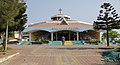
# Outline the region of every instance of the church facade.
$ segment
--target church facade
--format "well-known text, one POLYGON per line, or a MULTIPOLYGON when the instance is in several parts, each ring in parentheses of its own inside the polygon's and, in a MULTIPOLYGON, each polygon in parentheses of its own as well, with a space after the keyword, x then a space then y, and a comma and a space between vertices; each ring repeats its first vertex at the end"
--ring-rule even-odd
POLYGON ((51 17, 51 20, 47 21, 34 24, 28 26, 23 32, 24 32, 24 36, 28 37, 29 39, 29 41, 38 41, 45 40, 56 41, 60 41, 63 36, 64 36, 66 41, 72 41, 87 40, 96 39, 100 39, 100 32, 96 31, 93 29, 93 25, 89 23, 82 22, 80 21, 72 20, 70 16, 66 15, 63 14, 61 10, 60 13, 55 15, 51 17))

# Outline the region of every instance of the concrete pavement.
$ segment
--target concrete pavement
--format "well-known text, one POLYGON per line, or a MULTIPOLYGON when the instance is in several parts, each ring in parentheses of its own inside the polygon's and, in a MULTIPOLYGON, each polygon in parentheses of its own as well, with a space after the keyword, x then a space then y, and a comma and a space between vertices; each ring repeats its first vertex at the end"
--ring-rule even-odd
POLYGON ((24 45, 22 46, 18 46, 14 45, 16 46, 11 46, 11 47, 16 49, 16 52, 17 50, 20 54, 0 64, 1 65, 103 65, 104 63, 105 62, 101 61, 101 57, 100 52, 105 50, 97 49, 97 46, 81 46, 83 45, 79 46, 46 46, 34 45, 28 46, 24 45))

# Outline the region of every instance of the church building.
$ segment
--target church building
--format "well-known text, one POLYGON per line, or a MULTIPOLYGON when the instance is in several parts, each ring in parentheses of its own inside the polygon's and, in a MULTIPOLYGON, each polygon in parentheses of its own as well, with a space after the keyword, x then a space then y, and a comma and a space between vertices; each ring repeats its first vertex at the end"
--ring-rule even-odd
POLYGON ((56 41, 61 41, 61 39, 64 35, 65 39, 65 41, 72 41, 87 40, 96 39, 100 39, 100 32, 94 30, 93 28, 93 24, 88 23, 80 21, 72 20, 70 16, 63 14, 61 8, 59 11, 59 14, 58 14, 51 16, 51 20, 38 23, 30 25, 22 32, 24 32, 24 36, 27 36, 29 39, 29 41, 39 41, 43 40, 56 41))

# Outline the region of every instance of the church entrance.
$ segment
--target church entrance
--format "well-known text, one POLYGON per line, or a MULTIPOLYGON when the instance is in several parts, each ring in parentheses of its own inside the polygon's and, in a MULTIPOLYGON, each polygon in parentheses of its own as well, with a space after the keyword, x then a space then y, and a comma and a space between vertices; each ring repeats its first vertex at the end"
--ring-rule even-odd
POLYGON ((77 33, 73 31, 63 30, 65 31, 58 31, 53 33, 53 40, 56 41, 60 41, 63 36, 64 36, 66 41, 78 40, 77 39, 77 33))

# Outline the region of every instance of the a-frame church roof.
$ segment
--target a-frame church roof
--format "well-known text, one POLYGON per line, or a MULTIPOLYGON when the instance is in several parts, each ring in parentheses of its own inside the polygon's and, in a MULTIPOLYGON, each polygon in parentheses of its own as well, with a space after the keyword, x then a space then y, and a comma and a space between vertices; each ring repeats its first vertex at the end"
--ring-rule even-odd
POLYGON ((80 21, 73 20, 69 17, 71 16, 65 15, 63 14, 61 10, 60 9, 60 13, 51 17, 51 20, 47 21, 34 24, 28 26, 28 28, 69 28, 67 27, 76 28, 93 28, 93 25, 89 23, 87 23, 80 21))

